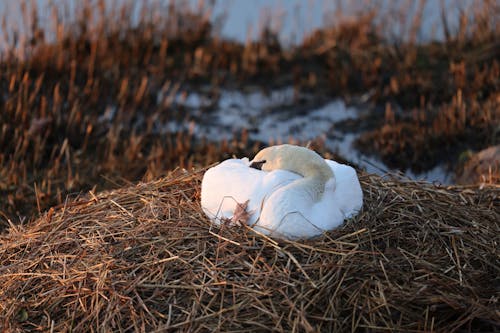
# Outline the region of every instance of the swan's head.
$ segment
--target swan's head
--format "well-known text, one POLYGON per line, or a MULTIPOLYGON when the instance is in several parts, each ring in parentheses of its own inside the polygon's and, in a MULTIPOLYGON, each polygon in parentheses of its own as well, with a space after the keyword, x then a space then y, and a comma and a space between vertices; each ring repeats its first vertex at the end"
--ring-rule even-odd
POLYGON ((288 144, 272 146, 262 150, 255 156, 250 165, 251 167, 266 171, 270 171, 278 169, 282 169, 294 172, 304 177, 309 177, 317 179, 324 183, 334 178, 333 172, 323 158, 315 152, 307 148, 288 144))

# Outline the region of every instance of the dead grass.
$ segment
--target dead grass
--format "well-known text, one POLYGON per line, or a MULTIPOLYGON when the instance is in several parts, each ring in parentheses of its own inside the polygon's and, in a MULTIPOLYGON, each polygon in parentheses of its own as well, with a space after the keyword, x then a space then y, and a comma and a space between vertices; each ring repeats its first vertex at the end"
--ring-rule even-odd
MULTIPOLYGON (((485 1, 475 7, 470 21, 464 16, 457 31, 447 28, 446 40, 439 43, 416 44, 415 37, 422 24, 418 14, 411 23, 407 39, 395 42, 385 38, 394 21, 377 19, 379 14, 375 5, 349 19, 339 14, 331 26, 312 33, 297 46, 289 48, 280 44, 278 32, 263 28, 259 40, 242 43, 220 39, 209 18, 212 4, 204 1, 196 10, 183 7, 181 2, 142 2, 143 8, 136 12, 137 1, 80 1, 73 11, 56 4, 49 8, 39 8, 36 1, 11 2, 11 7, 18 7, 23 21, 16 27, 2 26, 2 38, 6 43, 0 62, 0 195, 7 199, 0 201, 0 229, 4 229, 8 220, 21 222, 54 205, 63 203, 67 195, 82 190, 116 188, 112 182, 122 178, 127 181, 150 180, 176 167, 203 166, 230 156, 239 149, 249 156, 255 151, 245 139, 221 143, 204 142, 187 130, 167 131, 158 128, 172 120, 201 123, 217 104, 221 89, 257 85, 265 90, 292 85, 299 95, 300 91, 314 92, 323 101, 334 96, 350 97, 365 93, 372 105, 400 105, 403 115, 372 111, 378 121, 364 126, 372 131, 360 145, 381 156, 387 164, 400 168, 426 169, 447 158, 453 162, 463 150, 479 149, 498 143, 499 37, 500 7, 493 1, 485 1), (209 87, 207 97, 212 104, 199 110, 188 109, 175 101, 202 87, 209 87), (117 6, 106 9, 111 2, 117 6)), ((396 6, 398 24, 410 23, 410 11, 406 6, 396 6)))
POLYGON ((493 146, 499 143, 500 135, 500 95, 494 96, 481 103, 473 100, 463 101, 460 91, 449 104, 444 104, 439 107, 429 107, 421 110, 415 109, 410 113, 403 114, 394 112, 390 104, 386 105, 385 114, 381 126, 362 135, 356 143, 358 149, 368 154, 378 154, 388 167, 397 168, 411 168, 419 172, 428 170, 440 163, 448 163, 456 167, 459 155, 469 149, 473 151, 481 150, 485 146, 493 146))
POLYGON ((500 324, 498 300, 500 212, 499 187, 436 187, 426 184, 367 175, 360 175, 366 203, 361 214, 340 228, 318 239, 305 242, 278 242, 255 235, 248 229, 214 227, 204 215, 199 206, 200 184, 203 171, 189 172, 178 170, 165 178, 109 192, 93 193, 51 209, 37 220, 27 225, 13 225, 0 238, 0 327, 11 332, 32 331, 85 332, 110 331, 215 331, 338 332, 350 331, 481 332, 497 330, 500 324))

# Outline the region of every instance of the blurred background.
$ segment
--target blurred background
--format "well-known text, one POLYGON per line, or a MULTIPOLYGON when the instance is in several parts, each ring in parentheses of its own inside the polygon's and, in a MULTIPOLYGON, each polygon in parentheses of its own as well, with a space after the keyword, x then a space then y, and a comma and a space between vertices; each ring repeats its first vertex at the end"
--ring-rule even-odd
POLYGON ((500 4, 496 1, 409 0, 347 1, 301 0, 285 1, 236 1, 22 0, 0 1, 0 228, 32 219, 52 205, 60 205, 87 192, 120 187, 132 182, 152 180, 178 168, 206 167, 225 158, 251 156, 263 146, 287 142, 309 145, 325 156, 354 165, 358 170, 383 175, 391 171, 409 179, 473 186, 499 183, 500 79, 500 4))

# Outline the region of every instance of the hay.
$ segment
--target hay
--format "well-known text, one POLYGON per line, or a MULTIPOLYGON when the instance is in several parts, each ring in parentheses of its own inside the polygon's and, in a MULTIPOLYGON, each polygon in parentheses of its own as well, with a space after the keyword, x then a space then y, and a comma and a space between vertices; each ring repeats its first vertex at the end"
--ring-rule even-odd
POLYGON ((256 235, 244 227, 218 228, 211 225, 198 206, 202 171, 191 173, 178 171, 164 179, 86 197, 51 210, 28 226, 12 226, 0 239, 0 329, 16 332, 25 330, 66 332, 125 331, 155 332, 169 330, 194 331, 324 331, 328 332, 393 330, 400 331, 492 331, 498 329, 499 317, 499 188, 444 188, 422 183, 385 179, 372 175, 361 175, 361 181, 365 196, 365 205, 361 214, 340 228, 318 239, 305 242, 278 242, 256 235))

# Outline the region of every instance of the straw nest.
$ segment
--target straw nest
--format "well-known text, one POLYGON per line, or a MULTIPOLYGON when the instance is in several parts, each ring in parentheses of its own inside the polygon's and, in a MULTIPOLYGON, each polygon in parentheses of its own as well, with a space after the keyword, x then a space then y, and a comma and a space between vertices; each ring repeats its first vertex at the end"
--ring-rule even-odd
POLYGON ((175 330, 184 331, 286 331, 325 332, 394 330, 399 331, 496 331, 499 326, 499 188, 448 188, 369 175, 360 176, 365 198, 363 212, 339 229, 317 239, 304 242, 277 242, 255 234, 246 227, 214 227, 202 213, 199 202, 200 184, 203 171, 185 172, 178 170, 166 178, 110 192, 87 196, 52 209, 27 226, 12 225, 0 238, 0 327, 7 331, 30 331, 86 332, 129 331, 154 332, 175 330))

